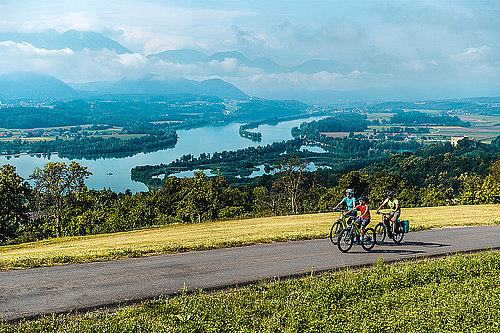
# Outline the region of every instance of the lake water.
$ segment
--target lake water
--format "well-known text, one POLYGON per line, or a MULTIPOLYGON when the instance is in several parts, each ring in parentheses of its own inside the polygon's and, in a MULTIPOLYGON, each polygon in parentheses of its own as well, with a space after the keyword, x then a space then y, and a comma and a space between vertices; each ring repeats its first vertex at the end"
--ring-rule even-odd
MULTIPOLYGON (((185 154, 190 154, 197 156, 202 153, 210 153, 235 150, 252 146, 266 145, 275 142, 292 139, 291 129, 305 121, 317 120, 324 117, 314 117, 314 118, 294 120, 280 123, 276 125, 260 125, 257 130, 262 133, 262 142, 256 142, 240 137, 238 131, 241 124, 237 123, 216 127, 205 127, 188 130, 178 130, 179 139, 175 148, 148 153, 140 153, 130 157, 120 158, 103 158, 95 160, 77 159, 72 159, 87 168, 94 174, 86 181, 88 188, 98 189, 109 188, 119 193, 129 189, 134 192, 147 190, 146 185, 131 180, 130 170, 137 165, 156 165, 162 163, 167 164, 185 154)), ((40 157, 24 155, 14 157, 0 156, 0 165, 10 164, 16 167, 18 173, 26 179, 33 171, 35 167, 41 167, 48 162, 63 162, 69 164, 72 160, 54 155, 47 157, 40 157)))

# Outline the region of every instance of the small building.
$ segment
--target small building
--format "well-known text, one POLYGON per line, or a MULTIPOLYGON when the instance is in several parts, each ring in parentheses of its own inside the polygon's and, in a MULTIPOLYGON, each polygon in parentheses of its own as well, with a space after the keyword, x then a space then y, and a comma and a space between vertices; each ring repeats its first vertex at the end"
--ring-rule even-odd
POLYGON ((451 145, 454 147, 458 146, 459 142, 463 140, 467 141, 470 145, 472 147, 477 147, 477 141, 474 139, 470 139, 469 137, 465 136, 452 136, 450 140, 451 145))

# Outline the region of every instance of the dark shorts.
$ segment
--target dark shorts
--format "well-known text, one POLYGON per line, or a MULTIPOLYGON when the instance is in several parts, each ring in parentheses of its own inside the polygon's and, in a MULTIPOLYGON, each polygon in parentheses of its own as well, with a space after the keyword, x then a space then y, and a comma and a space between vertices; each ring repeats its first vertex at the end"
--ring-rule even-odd
POLYGON ((390 212, 390 216, 393 221, 397 221, 400 216, 401 212, 400 214, 400 210, 396 211, 392 211, 390 212))
POLYGON ((359 217, 360 218, 357 218, 355 222, 359 225, 363 227, 365 227, 370 223, 370 219, 363 218, 359 217))

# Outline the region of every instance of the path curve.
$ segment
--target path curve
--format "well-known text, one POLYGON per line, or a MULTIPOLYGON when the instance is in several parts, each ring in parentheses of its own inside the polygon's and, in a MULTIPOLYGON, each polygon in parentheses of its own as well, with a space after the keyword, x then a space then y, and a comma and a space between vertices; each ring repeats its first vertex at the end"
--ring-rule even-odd
POLYGON ((369 265, 382 257, 386 262, 431 256, 439 256, 451 253, 500 248, 500 226, 463 227, 413 232, 406 235, 402 245, 387 243, 376 247, 370 252, 366 252, 359 246, 354 246, 349 253, 343 254, 326 239, 284 242, 213 250, 90 263, 7 271, 0 272, 0 313, 4 320, 11 321, 52 313, 62 313, 74 310, 83 310, 137 301, 175 294, 184 288, 188 292, 200 289, 211 290, 243 285, 264 279, 295 276, 353 266, 369 265))

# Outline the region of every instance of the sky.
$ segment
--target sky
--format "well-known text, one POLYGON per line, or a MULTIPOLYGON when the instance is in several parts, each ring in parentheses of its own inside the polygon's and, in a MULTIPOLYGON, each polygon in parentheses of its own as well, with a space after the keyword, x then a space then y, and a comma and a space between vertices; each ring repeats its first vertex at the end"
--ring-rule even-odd
POLYGON ((28 42, 0 41, 0 74, 21 70, 50 74, 66 82, 87 82, 139 77, 151 72, 163 77, 183 77, 199 80, 217 77, 234 84, 249 94, 267 98, 299 98, 309 102, 342 99, 397 99, 454 98, 500 95, 500 1, 458 0, 411 1, 403 0, 344 0, 272 1, 210 0, 122 1, 82 0, 77 2, 58 0, 2 0, 0 4, 0 33, 40 33, 51 31, 62 33, 71 29, 96 32, 116 41, 134 53, 121 55, 109 50, 74 50, 65 47, 57 49, 38 47, 28 42), (209 55, 219 51, 237 50, 250 59, 268 57, 280 65, 292 67, 312 59, 331 60, 335 67, 306 73, 296 70, 270 72, 239 63, 235 58, 207 63, 183 64, 153 61, 147 55, 174 49, 193 49, 209 55))

